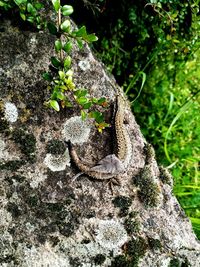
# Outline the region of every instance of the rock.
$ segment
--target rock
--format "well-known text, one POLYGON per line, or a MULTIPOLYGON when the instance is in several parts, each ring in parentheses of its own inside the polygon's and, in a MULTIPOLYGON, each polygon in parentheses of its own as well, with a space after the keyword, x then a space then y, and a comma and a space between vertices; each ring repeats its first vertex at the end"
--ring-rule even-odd
MULTIPOLYGON (((57 112, 43 106, 49 95, 46 84, 41 78, 41 74, 44 70, 48 70, 49 60, 53 53, 54 38, 45 32, 22 31, 8 21, 1 23, 0 44, 0 177, 1 181, 0 190, 0 267, 39 267, 108 266, 117 267, 140 266, 144 267, 185 266, 200 267, 200 245, 192 231, 191 224, 178 203, 172 192, 172 179, 169 173, 161 167, 158 167, 152 147, 146 143, 127 104, 127 111, 130 120, 126 127, 131 136, 133 148, 133 154, 130 165, 125 175, 121 176, 121 185, 114 185, 112 193, 107 181, 99 181, 83 175, 73 181, 74 176, 79 172, 70 162, 69 153, 63 141, 68 139, 73 140, 78 154, 84 161, 93 166, 104 157, 112 153, 112 132, 109 128, 100 135, 91 123, 82 121, 78 110, 68 109, 57 112)), ((72 54, 73 58, 74 80, 77 87, 87 88, 94 97, 106 96, 112 106, 106 111, 106 120, 111 122, 112 114, 112 107, 115 97, 117 86, 111 77, 107 75, 102 64, 95 59, 87 45, 82 50, 74 49, 72 54)))

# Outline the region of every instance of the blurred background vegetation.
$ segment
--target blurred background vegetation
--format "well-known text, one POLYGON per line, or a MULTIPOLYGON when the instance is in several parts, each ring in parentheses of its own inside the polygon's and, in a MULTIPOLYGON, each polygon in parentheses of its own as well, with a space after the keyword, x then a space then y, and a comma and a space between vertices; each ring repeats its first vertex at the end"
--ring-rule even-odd
MULTIPOLYGON (((89 32, 95 32, 100 40, 94 44, 93 48, 98 58, 102 60, 110 73, 114 75, 117 81, 123 88, 131 103, 132 109, 137 121, 140 126, 145 137, 155 147, 158 163, 169 168, 174 177, 174 192, 185 211, 192 221, 196 234, 200 239, 200 181, 199 177, 200 139, 200 34, 200 0, 123 0, 119 1, 111 0, 63 0, 61 4, 71 4, 75 10, 72 17, 79 26, 86 25, 89 32)), ((49 1, 21 0, 0 0, 0 9, 9 12, 11 8, 16 8, 16 3, 21 1, 25 3, 29 2, 37 9, 41 8, 40 4, 49 1)), ((21 19, 25 14, 31 23, 41 24, 40 19, 35 15, 26 15, 27 10, 21 9, 21 19)))

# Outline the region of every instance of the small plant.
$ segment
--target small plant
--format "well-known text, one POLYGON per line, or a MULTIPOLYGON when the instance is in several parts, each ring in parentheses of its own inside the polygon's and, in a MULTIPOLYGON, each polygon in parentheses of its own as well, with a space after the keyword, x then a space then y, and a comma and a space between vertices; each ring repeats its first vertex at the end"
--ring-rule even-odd
POLYGON ((40 11, 43 7, 44 9, 44 4, 38 1, 32 0, 0 0, 0 8, 2 8, 6 10, 13 9, 18 9, 20 16, 23 19, 21 20, 27 21, 31 23, 36 25, 39 30, 45 26, 45 20, 42 20, 41 16, 40 15, 40 11))
POLYGON ((51 71, 43 73, 43 78, 49 82, 48 88, 51 92, 50 98, 46 103, 46 105, 59 112, 60 108, 69 108, 77 106, 80 110, 81 116, 84 121, 88 117, 94 119, 96 127, 100 133, 102 130, 109 126, 105 121, 102 113, 96 110, 90 110, 94 106, 101 106, 105 108, 109 105, 108 104, 105 97, 98 99, 90 96, 87 89, 81 88, 76 88, 76 87, 73 81, 73 71, 71 67, 72 59, 70 55, 74 44, 76 42, 80 49, 83 48, 84 41, 90 43, 98 40, 98 38, 93 34, 88 34, 85 26, 74 30, 69 19, 62 20, 62 16, 70 16, 73 12, 73 7, 69 5, 60 6, 60 0, 52 0, 53 5, 55 10, 57 14, 57 27, 54 23, 50 22, 47 25, 50 33, 58 37, 56 41, 54 46, 57 56, 51 56, 51 71))

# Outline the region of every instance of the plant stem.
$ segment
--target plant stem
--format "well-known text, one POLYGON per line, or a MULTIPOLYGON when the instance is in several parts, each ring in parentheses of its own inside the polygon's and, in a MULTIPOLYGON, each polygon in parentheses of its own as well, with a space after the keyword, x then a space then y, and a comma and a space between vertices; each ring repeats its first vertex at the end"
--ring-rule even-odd
MULTIPOLYGON (((60 30, 60 26, 62 22, 61 13, 61 8, 59 8, 58 13, 58 27, 60 30)), ((59 55, 60 53, 60 60, 63 61, 63 52, 61 48, 59 55)), ((59 38, 62 44, 62 35, 60 35, 60 38, 59 38)))

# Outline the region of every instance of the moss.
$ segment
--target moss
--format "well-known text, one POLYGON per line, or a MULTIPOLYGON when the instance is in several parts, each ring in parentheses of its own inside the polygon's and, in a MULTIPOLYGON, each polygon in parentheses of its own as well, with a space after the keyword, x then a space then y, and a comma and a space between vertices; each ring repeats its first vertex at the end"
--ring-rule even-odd
POLYGON ((106 257, 105 256, 101 254, 97 254, 94 258, 94 263, 98 265, 99 265, 103 264, 106 259, 106 257))
POLYGON ((32 163, 36 162, 35 161, 36 142, 36 139, 34 135, 29 133, 26 133, 24 130, 20 129, 16 129, 18 130, 14 130, 12 134, 12 139, 18 144, 20 148, 22 153, 26 156, 26 159, 32 163))
POLYGON ((133 220, 130 218, 129 218, 125 220, 124 224, 125 230, 126 228, 127 233, 131 235, 139 231, 140 227, 140 224, 138 220, 137 219, 133 220))
POLYGON ((173 179, 172 176, 167 169, 162 166, 159 167, 160 172, 160 176, 159 177, 162 182, 170 185, 170 187, 173 183, 173 179))
POLYGON ((59 237, 55 236, 51 236, 49 239, 49 240, 53 247, 57 245, 58 245, 58 244, 60 241, 59 237))
POLYGON ((22 212, 21 211, 15 203, 9 202, 7 205, 7 211, 11 213, 14 218, 19 218, 17 217, 21 216, 22 212))
POLYGON ((138 195, 141 201, 142 202, 143 202, 146 207, 153 207, 157 206, 158 202, 158 199, 160 191, 158 186, 154 180, 155 180, 154 177, 151 177, 150 172, 147 167, 143 169, 140 174, 139 177, 133 177, 133 183, 140 188, 139 189, 138 195))
POLYGON ((28 196, 26 202, 29 206, 30 207, 34 207, 38 205, 39 201, 38 197, 35 195, 31 195, 33 196, 28 196))
POLYGON ((9 129, 9 124, 6 120, 4 116, 4 112, 3 110, 4 106, 1 100, 0 103, 0 133, 4 133, 5 131, 9 129))
POLYGON ((121 266, 126 267, 130 267, 130 263, 126 258, 124 255, 119 255, 115 257, 111 264, 111 267, 123 267, 121 266))
POLYGON ((7 176, 5 180, 9 182, 9 184, 13 184, 13 180, 15 180, 17 182, 22 183, 26 178, 23 176, 18 175, 14 175, 9 177, 8 178, 7 176))
POLYGON ((155 250, 160 250, 162 247, 162 245, 159 239, 149 238, 148 237, 148 242, 150 249, 155 250))
POLYGON ((141 237, 136 238, 138 239, 133 239, 127 243, 127 249, 126 253, 128 257, 129 258, 132 265, 130 266, 137 266, 139 262, 140 258, 142 258, 145 254, 147 250, 148 246, 148 245, 145 239, 141 237))
POLYGON ((187 267, 191 266, 187 259, 184 260, 184 262, 180 260, 179 259, 174 257, 175 258, 171 259, 169 264, 168 267, 187 267))
POLYGON ((61 155, 65 152, 66 148, 64 142, 60 141, 61 140, 53 139, 55 140, 50 140, 47 144, 47 148, 46 146, 47 153, 50 153, 56 155, 60 155, 61 153, 61 155))
POLYGON ((181 264, 178 258, 175 258, 171 259, 168 267, 181 267, 181 264))
POLYGON ((146 143, 144 147, 144 151, 143 149, 145 156, 146 154, 146 162, 144 163, 149 164, 150 164, 153 158, 154 160, 155 156, 155 152, 151 144, 147 143, 146 143))
POLYGON ((128 197, 124 196, 118 196, 112 201, 115 207, 119 207, 120 209, 120 214, 118 215, 122 216, 122 217, 127 215, 128 214, 128 210, 132 203, 132 199, 128 197))
POLYGON ((79 258, 70 258, 69 261, 71 267, 79 267, 84 266, 80 263, 79 258))
POLYGON ((16 171, 22 166, 26 163, 25 162, 24 160, 10 160, 12 161, 8 161, 4 163, 0 163, 0 170, 3 170, 16 171))

